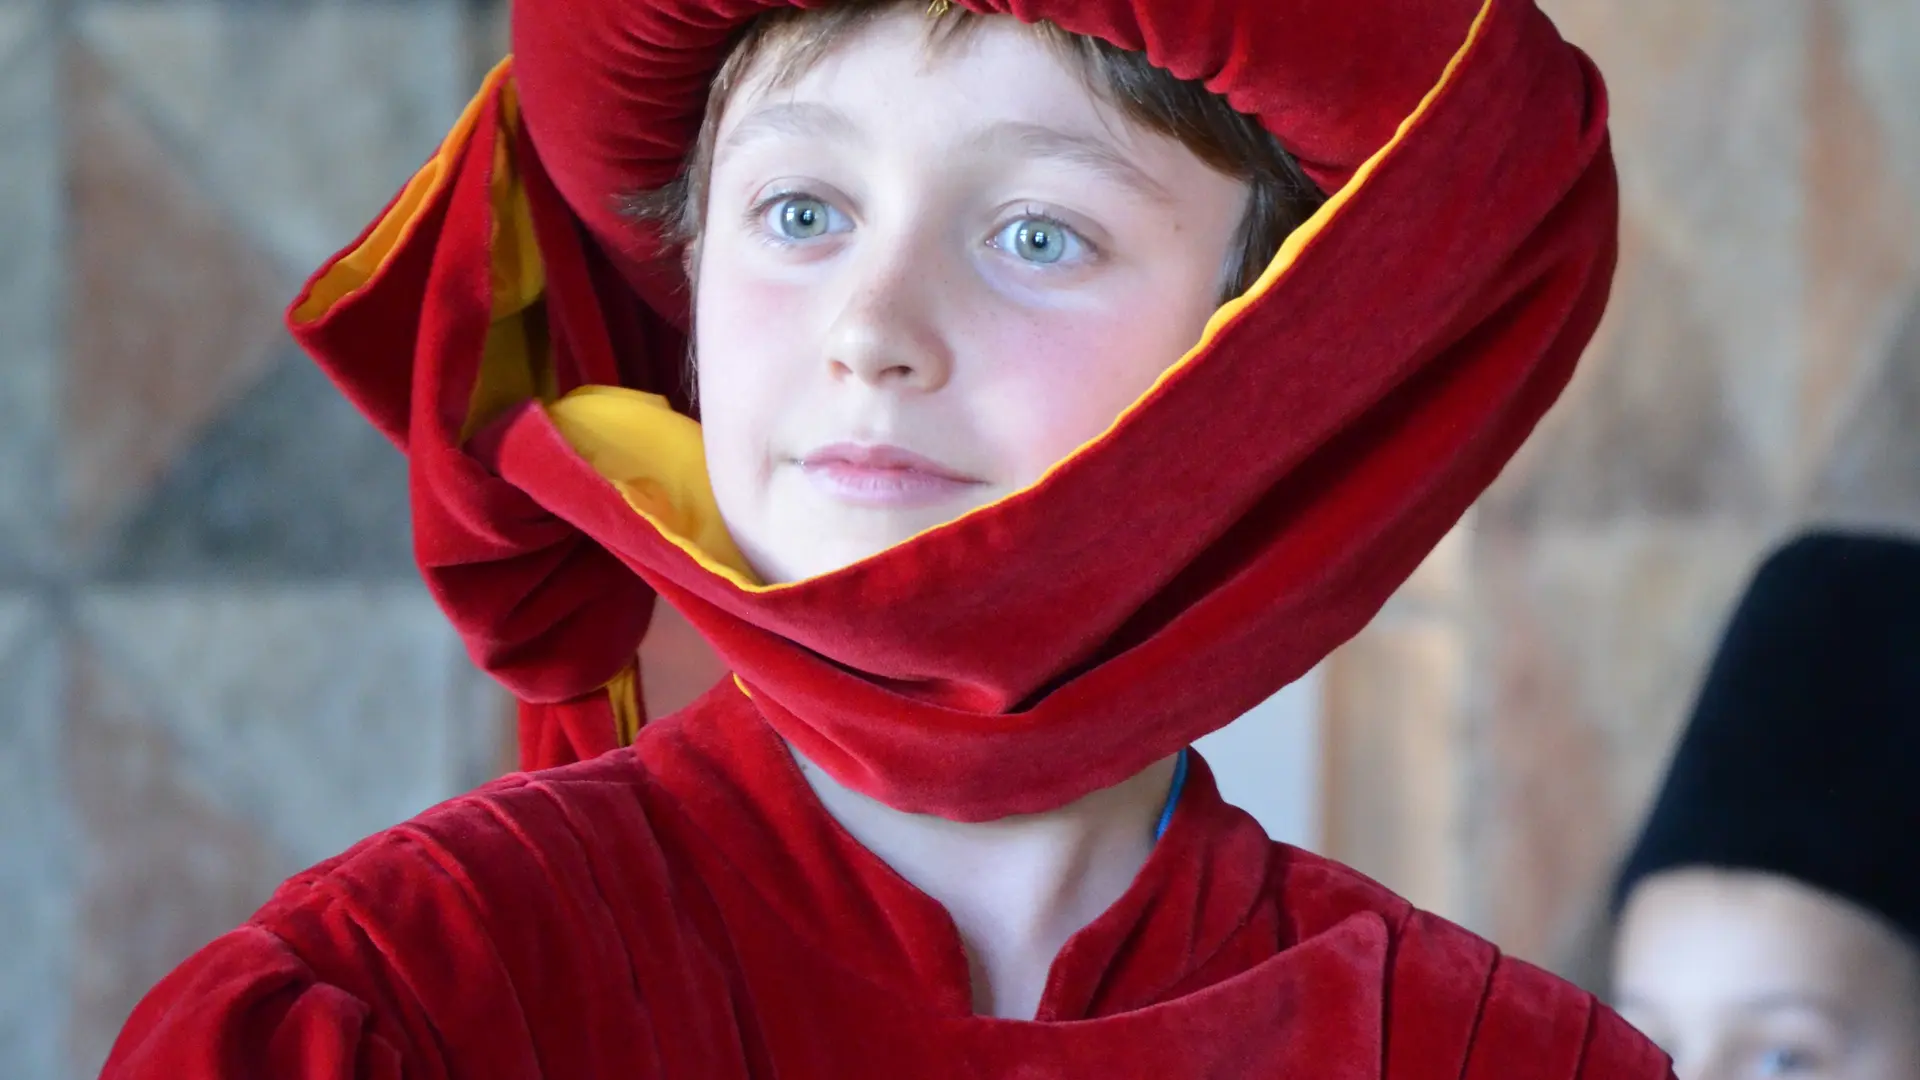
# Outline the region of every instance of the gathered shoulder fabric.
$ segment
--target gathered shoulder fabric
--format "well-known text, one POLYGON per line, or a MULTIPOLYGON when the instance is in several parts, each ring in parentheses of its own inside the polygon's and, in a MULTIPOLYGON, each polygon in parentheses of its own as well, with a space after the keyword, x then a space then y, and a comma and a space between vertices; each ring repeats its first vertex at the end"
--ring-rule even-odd
POLYGON ((135 1012, 102 1075, 109 1080, 160 1077, 384 1078, 706 1080, 1016 1077, 1165 1077, 1500 1078, 1660 1080, 1670 1075, 1664 1057, 1589 995, 1412 906, 1350 869, 1267 839, 1250 817, 1223 802, 1199 758, 1169 830, 1128 894, 1063 948, 1034 1021, 973 1016, 965 955, 947 914, 847 836, 813 798, 785 746, 732 690, 647 730, 635 747, 567 768, 510 778, 428 812, 290 880, 248 924, 209 945, 154 990, 135 1012))

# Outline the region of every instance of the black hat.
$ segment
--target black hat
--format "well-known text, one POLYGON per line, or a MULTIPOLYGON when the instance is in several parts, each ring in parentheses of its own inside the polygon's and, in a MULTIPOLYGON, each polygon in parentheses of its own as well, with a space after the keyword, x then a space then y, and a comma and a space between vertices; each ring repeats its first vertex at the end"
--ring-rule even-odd
POLYGON ((1658 871, 1693 866, 1763 871, 1790 877, 1879 913, 1920 943, 1920 542, 1818 533, 1799 538, 1773 554, 1760 569, 1731 620, 1643 833, 1621 872, 1614 896, 1616 911, 1637 881, 1658 871))

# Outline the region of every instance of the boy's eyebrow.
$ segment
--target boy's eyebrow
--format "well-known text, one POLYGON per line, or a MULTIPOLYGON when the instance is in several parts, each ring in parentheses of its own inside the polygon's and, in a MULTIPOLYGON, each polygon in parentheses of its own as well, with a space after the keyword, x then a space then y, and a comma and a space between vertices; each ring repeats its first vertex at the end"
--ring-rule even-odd
POLYGON ((724 145, 731 150, 765 136, 777 135, 807 139, 847 139, 858 135, 858 127, 843 112, 823 104, 804 102, 784 102, 761 106, 741 120, 725 140, 724 145))
POLYGON ((971 140, 982 149, 1006 149, 1022 156, 1059 159, 1092 170, 1153 202, 1168 203, 1173 201, 1172 194, 1109 142, 1098 137, 1025 121, 1001 121, 986 128, 971 140))
MULTIPOLYGON (((999 121, 984 128, 969 140, 974 148, 985 151, 997 150, 1026 158, 1053 158, 1089 169, 1157 203, 1172 203, 1171 193, 1105 139, 1026 121, 999 121)), ((814 102, 782 102, 760 106, 740 121, 728 135, 723 145, 730 150, 768 136, 842 141, 859 139, 859 127, 846 114, 830 106, 814 102)))

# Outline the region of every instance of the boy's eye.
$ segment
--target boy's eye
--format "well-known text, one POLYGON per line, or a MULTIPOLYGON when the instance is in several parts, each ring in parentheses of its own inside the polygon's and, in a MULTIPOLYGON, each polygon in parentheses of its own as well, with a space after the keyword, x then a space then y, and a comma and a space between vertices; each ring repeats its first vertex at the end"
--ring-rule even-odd
POLYGON ((1010 222, 993 240, 993 245, 1024 261, 1039 265, 1056 265, 1070 255, 1080 253, 1086 244, 1072 230, 1060 223, 1046 218, 1029 216, 1010 222))
POLYGON ((838 216, 831 206, 821 199, 804 195, 792 195, 777 198, 765 205, 764 212, 767 227, 777 236, 784 240, 799 241, 813 239, 839 230, 838 216))
POLYGON ((789 199, 779 206, 781 233, 791 238, 802 239, 824 234, 827 228, 828 209, 823 204, 813 199, 789 199))

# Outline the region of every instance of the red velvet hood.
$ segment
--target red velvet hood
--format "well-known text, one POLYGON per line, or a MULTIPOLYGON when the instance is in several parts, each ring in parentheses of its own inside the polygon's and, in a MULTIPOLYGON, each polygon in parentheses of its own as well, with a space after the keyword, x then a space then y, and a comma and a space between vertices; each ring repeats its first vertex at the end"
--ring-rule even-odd
POLYGON ((296 334, 347 393, 410 455, 420 566, 476 658, 526 703, 522 761, 538 766, 607 748, 636 721, 631 663, 657 590, 706 635, 771 725, 842 782, 900 808, 974 820, 1051 808, 1118 781, 1229 721, 1301 674, 1360 629, 1500 470, 1565 384, 1603 308, 1614 259, 1617 205, 1600 77, 1527 0, 963 0, 966 7, 1043 19, 1138 50, 1178 76, 1202 79, 1281 138, 1333 197, 1285 246, 1249 294, 1221 308, 1197 346, 1111 427, 1030 488, 838 572, 788 585, 760 587, 743 574, 715 513, 679 379, 685 299, 676 256, 614 210, 619 195, 667 182, 680 166, 732 33, 775 0, 581 0, 516 5, 514 62, 496 72, 438 155, 363 238, 318 273, 289 316, 296 334))

